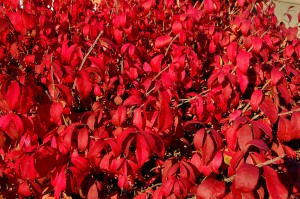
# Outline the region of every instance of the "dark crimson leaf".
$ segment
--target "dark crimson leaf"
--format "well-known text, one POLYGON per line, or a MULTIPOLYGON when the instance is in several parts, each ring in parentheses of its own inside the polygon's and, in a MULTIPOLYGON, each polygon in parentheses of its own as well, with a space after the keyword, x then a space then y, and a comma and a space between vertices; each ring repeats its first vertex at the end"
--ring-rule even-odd
POLYGON ((24 179, 29 179, 33 181, 37 176, 37 172, 34 166, 35 160, 34 156, 32 155, 28 155, 26 154, 22 156, 23 157, 18 159, 19 162, 15 163, 18 168, 15 168, 20 171, 21 175, 23 178, 24 179))
POLYGON ((21 90, 18 82, 15 81, 13 82, 8 86, 8 90, 6 96, 6 100, 8 104, 12 110, 17 110, 19 107, 20 100, 19 102, 21 95, 21 90))
POLYGON ((234 184, 235 188, 241 192, 250 192, 254 190, 258 182, 259 176, 259 170, 256 166, 245 163, 239 167, 239 168, 236 173, 236 175, 234 179, 234 184))

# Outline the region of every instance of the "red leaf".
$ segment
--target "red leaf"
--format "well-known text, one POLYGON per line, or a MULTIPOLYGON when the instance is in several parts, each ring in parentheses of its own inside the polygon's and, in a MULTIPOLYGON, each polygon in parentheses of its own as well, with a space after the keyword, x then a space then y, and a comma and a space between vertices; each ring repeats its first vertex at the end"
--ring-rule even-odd
POLYGON ((117 110, 113 116, 112 119, 112 124, 118 127, 121 126, 124 121, 126 117, 126 107, 121 105, 122 106, 119 106, 117 110))
POLYGON ((211 135, 209 134, 208 133, 204 142, 202 152, 203 164, 206 165, 211 161, 215 153, 215 144, 211 135))
POLYGON ((253 42, 252 40, 253 44, 253 50, 255 53, 259 53, 261 49, 262 45, 262 39, 258 37, 253 37, 253 42))
POLYGON ((78 168, 78 169, 83 171, 88 169, 90 165, 89 166, 89 162, 86 158, 78 156, 78 154, 76 151, 75 153, 71 155, 74 157, 71 157, 71 161, 73 165, 74 163, 74 166, 78 168))
POLYGON ((263 98, 263 94, 262 90, 255 90, 252 94, 250 102, 251 108, 254 110, 252 111, 257 111, 258 109, 258 107, 261 102, 263 98))
POLYGON ((291 95, 287 87, 282 83, 278 85, 277 86, 277 87, 284 99, 287 103, 290 103, 291 101, 291 95))
POLYGON ((212 39, 209 44, 209 53, 213 54, 213 52, 214 54, 217 48, 217 45, 216 44, 212 39))
POLYGON ((23 181, 23 182, 19 184, 18 191, 18 193, 26 197, 28 197, 32 195, 31 191, 29 187, 29 185, 27 181, 23 181))
POLYGON ((172 39, 169 35, 165 35, 167 36, 161 36, 156 39, 154 45, 155 48, 159 49, 165 47, 169 45, 172 39))
POLYGON ((53 182, 52 183, 55 188, 54 190, 54 194, 55 198, 61 198, 59 197, 61 193, 61 192, 65 190, 66 188, 66 181, 67 181, 66 177, 66 173, 64 169, 65 168, 63 168, 60 173, 55 176, 55 181, 53 182))
POLYGON ((244 93, 246 90, 248 86, 249 82, 248 76, 244 75, 243 73, 238 70, 236 71, 237 73, 238 81, 240 85, 239 84, 242 93, 244 93))
POLYGON ((160 132, 161 132, 167 129, 172 125, 173 121, 173 117, 172 110, 169 104, 170 102, 170 98, 168 93, 166 90, 162 90, 161 92, 160 90, 161 103, 160 110, 158 118, 158 127, 160 132))
POLYGON ((25 85, 23 85, 21 90, 22 90, 21 98, 19 99, 20 101, 20 108, 19 112, 22 113, 26 113, 31 107, 34 101, 34 95, 32 89, 32 87, 25 85))
POLYGON ((96 183, 94 183, 90 188, 88 192, 87 198, 90 199, 98 199, 98 191, 96 183))
POLYGON ((140 98, 136 96, 133 95, 129 97, 124 101, 123 105, 126 106, 141 105, 142 101, 141 98, 140 98))
POLYGON ((144 125, 144 123, 141 112, 141 108, 140 107, 136 109, 135 108, 133 119, 133 124, 140 130, 142 130, 144 125))
POLYGON ((202 96, 199 96, 196 100, 196 111, 198 119, 201 120, 203 117, 204 104, 202 96))
POLYGON ((182 25, 180 21, 175 21, 172 26, 172 32, 173 30, 174 34, 177 34, 181 32, 182 30, 182 25))
POLYGON ((193 139, 193 142, 196 149, 200 151, 202 149, 204 141, 206 134, 205 129, 203 128, 199 130, 198 130, 195 135, 193 139))
POLYGON ((160 55, 157 55, 153 58, 151 59, 150 64, 151 67, 153 72, 155 73, 159 73, 161 70, 161 66, 162 60, 164 56, 163 54, 158 54, 160 55))
POLYGON ((99 154, 101 151, 105 146, 105 141, 101 140, 97 140, 97 141, 93 143, 93 144, 90 148, 89 150, 88 157, 93 157, 99 155, 99 154))
POLYGON ((81 70, 77 72, 76 85, 79 92, 82 98, 85 99, 89 96, 92 89, 92 83, 87 72, 88 71, 81 70))
POLYGON ((83 151, 87 148, 88 144, 88 142, 89 136, 88 138, 89 130, 87 128, 83 128, 79 130, 78 135, 78 147, 79 151, 83 151))
POLYGON ((67 104, 67 105, 72 106, 72 104, 73 98, 70 90, 67 86, 59 84, 56 84, 58 85, 54 85, 59 89, 60 93, 64 99, 67 104))
POLYGON ((235 61, 237 53, 237 42, 233 42, 229 44, 227 48, 227 54, 230 61, 233 62, 235 61))
POLYGON ((55 102, 51 105, 50 110, 50 116, 53 122, 56 123, 60 123, 58 122, 62 119, 61 118, 63 111, 63 106, 61 102, 55 102))
POLYGON ((12 110, 17 110, 19 108, 19 104, 20 100, 19 102, 21 96, 21 92, 20 87, 18 82, 15 81, 13 82, 8 86, 8 90, 6 96, 6 100, 8 104, 12 110))
POLYGON ((0 119, 0 129, 2 126, 2 128, 7 135, 13 140, 15 140, 19 139, 21 135, 22 135, 24 130, 24 126, 22 121, 20 117, 17 115, 13 114, 9 114, 9 115, 2 116, 0 119))
POLYGON ((279 69, 274 67, 271 72, 271 84, 272 86, 276 85, 283 76, 283 74, 280 70, 279 72, 279 69))
POLYGON ((209 167, 213 172, 219 174, 219 169, 222 164, 223 160, 223 155, 221 151, 218 151, 213 158, 214 159, 210 162, 209 167))
POLYGON ((143 136, 139 135, 137 136, 136 147, 136 157, 138 164, 139 167, 143 167, 141 166, 149 159, 150 155, 150 150, 151 150, 148 146, 147 142, 143 136))
POLYGON ((278 139, 284 141, 288 142, 292 140, 292 132, 291 123, 288 119, 281 117, 279 118, 277 134, 278 139))
POLYGON ((247 145, 249 148, 252 144, 252 146, 256 146, 256 147, 265 151, 269 151, 270 150, 267 144, 262 140, 256 139, 254 139, 250 141, 247 143, 247 145))
POLYGON ((197 198, 202 199, 211 199, 215 198, 220 199, 224 197, 225 193, 225 183, 221 181, 218 181, 212 178, 208 178, 202 183, 198 186, 197 191, 197 198))
POLYGON ((237 1, 240 7, 243 7, 246 1, 247 0, 239 0, 237 1))
POLYGON ((276 123, 276 122, 278 118, 278 111, 275 105, 272 101, 268 99, 264 99, 260 105, 259 106, 259 107, 267 117, 273 124, 276 123))
POLYGON ((236 60, 237 58, 237 66, 240 71, 244 74, 246 74, 248 70, 250 62, 250 55, 247 51, 243 50, 239 50, 241 51, 238 54, 236 60))
POLYGON ((247 124, 243 125, 240 129, 239 127, 237 134, 238 141, 240 148, 240 149, 244 151, 246 147, 246 144, 253 139, 252 131, 249 125, 247 124))
POLYGON ((278 174, 275 170, 268 166, 264 166, 264 176, 266 180, 267 188, 269 193, 272 198, 273 199, 287 199, 288 197, 288 191, 280 179, 278 174))
MULTIPOLYGON (((35 178, 37 178, 37 173, 34 166, 35 161, 35 157, 34 159, 33 155, 28 155, 26 154, 21 158, 17 160, 20 161, 19 168, 21 175, 24 178, 22 179, 27 179, 27 178, 33 181, 34 181, 35 178)), ((18 165, 17 163, 16 166, 18 165)))
POLYGON ((293 113, 291 119, 291 130, 292 138, 295 139, 299 139, 300 137, 300 113, 296 111, 294 112, 293 113))
POLYGON ((250 164, 245 163, 241 165, 237 171, 236 174, 234 181, 234 185, 236 189, 242 192, 250 192, 254 190, 258 182, 259 176, 259 171, 258 167, 255 166, 250 164))
POLYGON ((8 12, 7 15, 15 30, 19 32, 22 32, 23 28, 24 28, 23 25, 22 15, 21 12, 8 12))
POLYGON ((213 0, 204 0, 204 9, 206 13, 212 13, 215 9, 215 2, 214 4, 213 0))
POLYGON ((34 167, 35 167, 38 173, 39 177, 45 177, 49 172, 53 170, 56 164, 56 153, 54 149, 50 147, 46 146, 42 146, 41 148, 37 150, 34 156, 35 158, 35 163, 34 167))
POLYGON ((146 139, 147 144, 149 147, 151 154, 155 153, 162 159, 164 158, 165 150, 164 143, 162 139, 156 134, 149 132, 143 131, 139 133, 144 137, 145 141, 146 139))
POLYGON ((245 19, 246 20, 243 20, 241 24, 240 29, 243 35, 243 36, 247 36, 248 33, 250 29, 251 24, 250 21, 245 19))

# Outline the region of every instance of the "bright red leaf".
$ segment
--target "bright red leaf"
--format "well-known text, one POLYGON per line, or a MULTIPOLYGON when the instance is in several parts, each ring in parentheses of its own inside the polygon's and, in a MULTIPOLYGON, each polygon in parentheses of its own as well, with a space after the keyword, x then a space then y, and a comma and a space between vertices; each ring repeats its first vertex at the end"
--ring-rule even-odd
POLYGON ((244 193, 250 192, 254 190, 258 182, 259 176, 259 170, 256 166, 245 163, 240 166, 236 173, 236 175, 234 179, 234 185, 236 189, 242 192, 246 192, 244 193))

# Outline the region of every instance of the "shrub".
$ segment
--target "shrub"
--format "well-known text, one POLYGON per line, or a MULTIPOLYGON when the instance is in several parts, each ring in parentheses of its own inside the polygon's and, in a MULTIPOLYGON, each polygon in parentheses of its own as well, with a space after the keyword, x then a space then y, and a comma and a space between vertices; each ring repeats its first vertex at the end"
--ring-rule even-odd
POLYGON ((274 13, 275 3, 256 0, 223 1, 219 0, 189 1, 122 0, 93 2, 84 0, 42 0, 24 0, 21 6, 17 0, 3 0, 0 4, 0 78, 0 190, 4 197, 11 198, 17 197, 56 198, 71 196, 86 198, 200 198, 280 198, 297 197, 300 187, 299 165, 297 161, 297 141, 300 137, 300 79, 299 70, 300 44, 297 27, 287 27, 278 21, 274 13))

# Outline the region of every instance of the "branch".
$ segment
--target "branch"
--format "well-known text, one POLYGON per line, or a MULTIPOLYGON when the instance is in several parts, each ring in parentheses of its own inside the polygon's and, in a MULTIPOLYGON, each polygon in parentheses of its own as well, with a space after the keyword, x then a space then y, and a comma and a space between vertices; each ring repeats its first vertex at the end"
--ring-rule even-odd
MULTIPOLYGON (((284 158, 286 155, 287 154, 283 154, 283 155, 277 157, 273 159, 265 161, 265 162, 257 164, 256 166, 259 168, 264 167, 262 166, 266 166, 272 164, 277 161, 284 158)), ((233 176, 224 179, 224 181, 228 183, 233 181, 235 177, 235 175, 231 175, 233 176)))
MULTIPOLYGON (((261 89, 262 91, 266 89, 266 88, 269 84, 271 81, 271 79, 268 79, 268 80, 263 86, 261 89)), ((245 113, 248 109, 250 105, 250 102, 248 102, 244 108, 243 107, 242 113, 245 113)), ((285 68, 286 64, 285 64, 278 70, 280 71, 284 70, 282 69, 285 68)))
POLYGON ((300 108, 293 110, 281 113, 278 114, 278 116, 288 115, 294 113, 295 112, 299 112, 300 110, 300 108))
MULTIPOLYGON (((102 36, 103 32, 104 31, 100 31, 97 37, 93 43, 92 46, 91 45, 87 53, 83 59, 79 68, 79 70, 81 70, 83 66, 86 61, 87 58, 93 49, 100 38, 102 36)), ((75 89, 76 79, 75 79, 73 84, 72 89, 75 89)))

